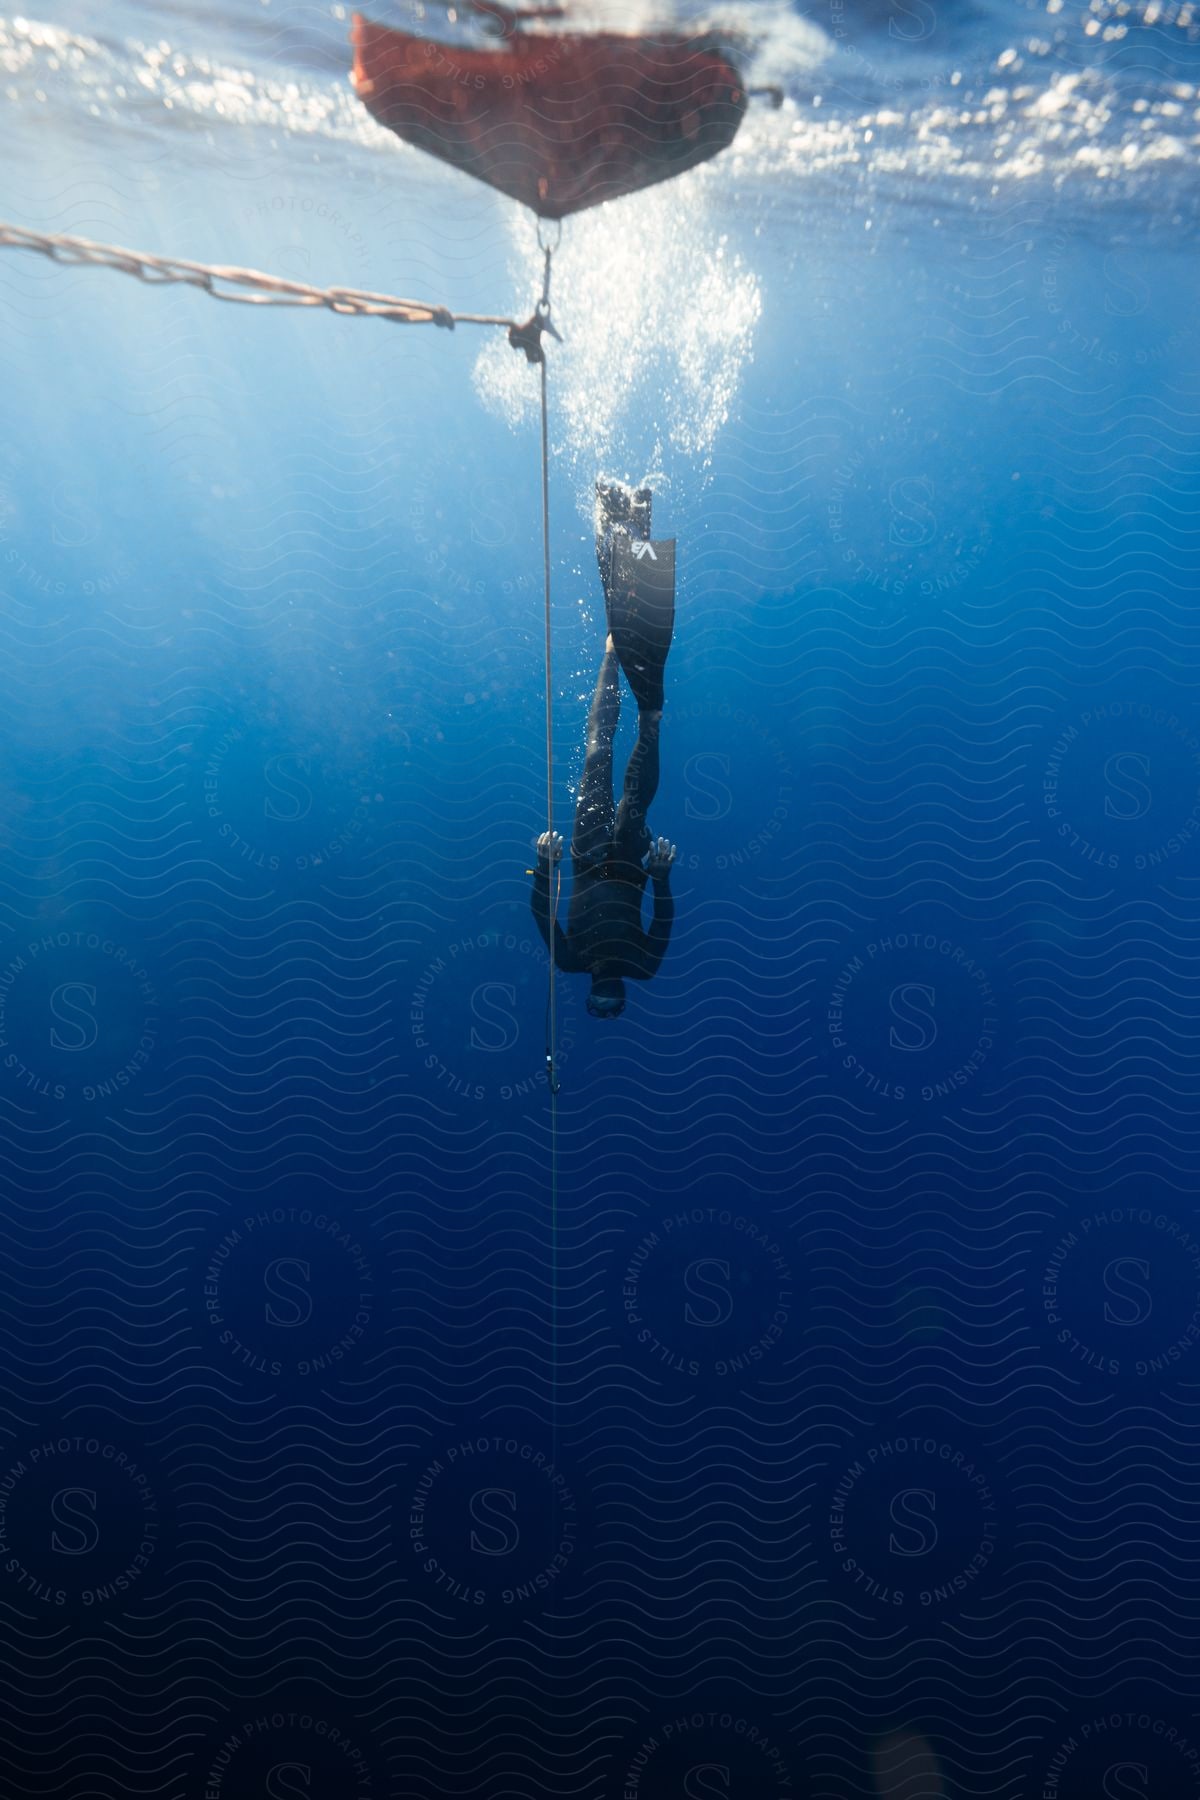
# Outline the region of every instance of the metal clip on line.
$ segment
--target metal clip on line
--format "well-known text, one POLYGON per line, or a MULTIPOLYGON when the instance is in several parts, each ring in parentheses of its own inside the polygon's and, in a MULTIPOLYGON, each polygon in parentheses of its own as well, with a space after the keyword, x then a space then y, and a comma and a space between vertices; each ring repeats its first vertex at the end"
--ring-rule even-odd
POLYGON ((538 242, 544 253, 544 270, 542 294, 531 317, 522 324, 511 326, 508 332, 508 340, 512 347, 523 351, 529 363, 535 365, 546 361, 541 339, 545 332, 561 344, 562 338, 552 322, 550 314, 550 288, 552 252, 559 239, 554 244, 542 243, 540 222, 538 242))

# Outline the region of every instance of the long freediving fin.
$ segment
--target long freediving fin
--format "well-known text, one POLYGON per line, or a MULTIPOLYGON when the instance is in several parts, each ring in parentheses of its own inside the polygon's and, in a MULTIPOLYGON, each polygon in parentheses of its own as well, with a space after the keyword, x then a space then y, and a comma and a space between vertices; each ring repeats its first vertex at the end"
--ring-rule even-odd
POLYGON ((676 541, 631 537, 624 532, 614 533, 608 591, 608 620, 616 654, 640 709, 659 710, 663 709, 665 664, 672 640, 675 610, 676 541))

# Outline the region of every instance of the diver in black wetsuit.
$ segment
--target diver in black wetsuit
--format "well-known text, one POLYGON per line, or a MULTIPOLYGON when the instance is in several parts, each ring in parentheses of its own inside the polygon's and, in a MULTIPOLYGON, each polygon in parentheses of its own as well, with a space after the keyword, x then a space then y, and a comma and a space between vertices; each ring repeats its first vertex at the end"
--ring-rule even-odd
MULTIPOLYGON (((650 541, 650 489, 630 490, 598 481, 596 551, 605 593, 608 636, 589 716, 585 764, 572 835, 573 891, 566 934, 555 920, 554 962, 565 971, 592 975, 587 1010, 597 1018, 616 1018, 625 1009, 624 979, 648 980, 657 972, 667 947, 675 912, 668 879, 677 849, 664 838, 652 839, 645 818, 658 786, 664 667, 674 627, 675 540, 650 541), (613 808, 613 747, 620 707, 619 674, 623 669, 638 705, 638 735, 626 769, 620 806, 613 808), (642 901, 647 879, 653 886, 653 917, 648 931, 642 926, 642 901)), ((546 831, 539 838, 531 908, 546 946, 550 946, 550 871, 562 856, 562 837, 546 831)))

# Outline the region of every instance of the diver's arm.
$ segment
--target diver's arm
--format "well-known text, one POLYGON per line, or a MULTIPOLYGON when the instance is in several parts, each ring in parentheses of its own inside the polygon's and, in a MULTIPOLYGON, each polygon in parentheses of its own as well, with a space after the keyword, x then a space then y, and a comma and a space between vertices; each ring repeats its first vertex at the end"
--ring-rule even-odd
POLYGON ((653 913, 649 929, 645 934, 645 949, 643 955, 644 979, 649 979, 656 973, 666 952, 675 915, 675 904, 669 888, 669 875, 665 873, 653 879, 653 913))
POLYGON ((644 934, 643 969, 642 979, 650 979, 660 967, 668 945, 675 914, 675 907, 669 884, 670 870, 677 854, 676 846, 661 838, 653 843, 647 861, 647 867, 651 877, 653 900, 653 912, 649 930, 644 934))
MULTIPOLYGON (((549 951, 550 945, 551 906, 550 891, 552 867, 560 861, 562 854, 562 837, 558 834, 542 833, 538 840, 534 881, 531 893, 531 908, 542 939, 549 951)), ((568 973, 582 972, 576 960, 573 947, 555 917, 554 922, 554 959, 556 967, 568 973)))

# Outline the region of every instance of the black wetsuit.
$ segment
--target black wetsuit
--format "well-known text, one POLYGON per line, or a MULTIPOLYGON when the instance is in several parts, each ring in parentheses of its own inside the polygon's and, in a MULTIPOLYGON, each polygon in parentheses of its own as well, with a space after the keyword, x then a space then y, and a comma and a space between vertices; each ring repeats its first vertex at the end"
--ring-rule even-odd
MULTIPOLYGON (((614 812, 613 749, 620 708, 619 665, 615 650, 604 655, 589 715, 586 758, 571 844, 573 883, 567 933, 555 921, 555 962, 564 972, 589 973, 597 977, 648 980, 657 972, 667 947, 674 917, 674 902, 669 890, 669 870, 652 878, 641 864, 652 842, 645 818, 658 787, 660 715, 640 710, 638 736, 626 770, 621 802, 614 812), (642 925, 642 899, 648 880, 653 886, 653 917, 648 931, 642 925)), ((532 910, 543 939, 549 947, 551 865, 539 860, 531 896, 532 910)))

